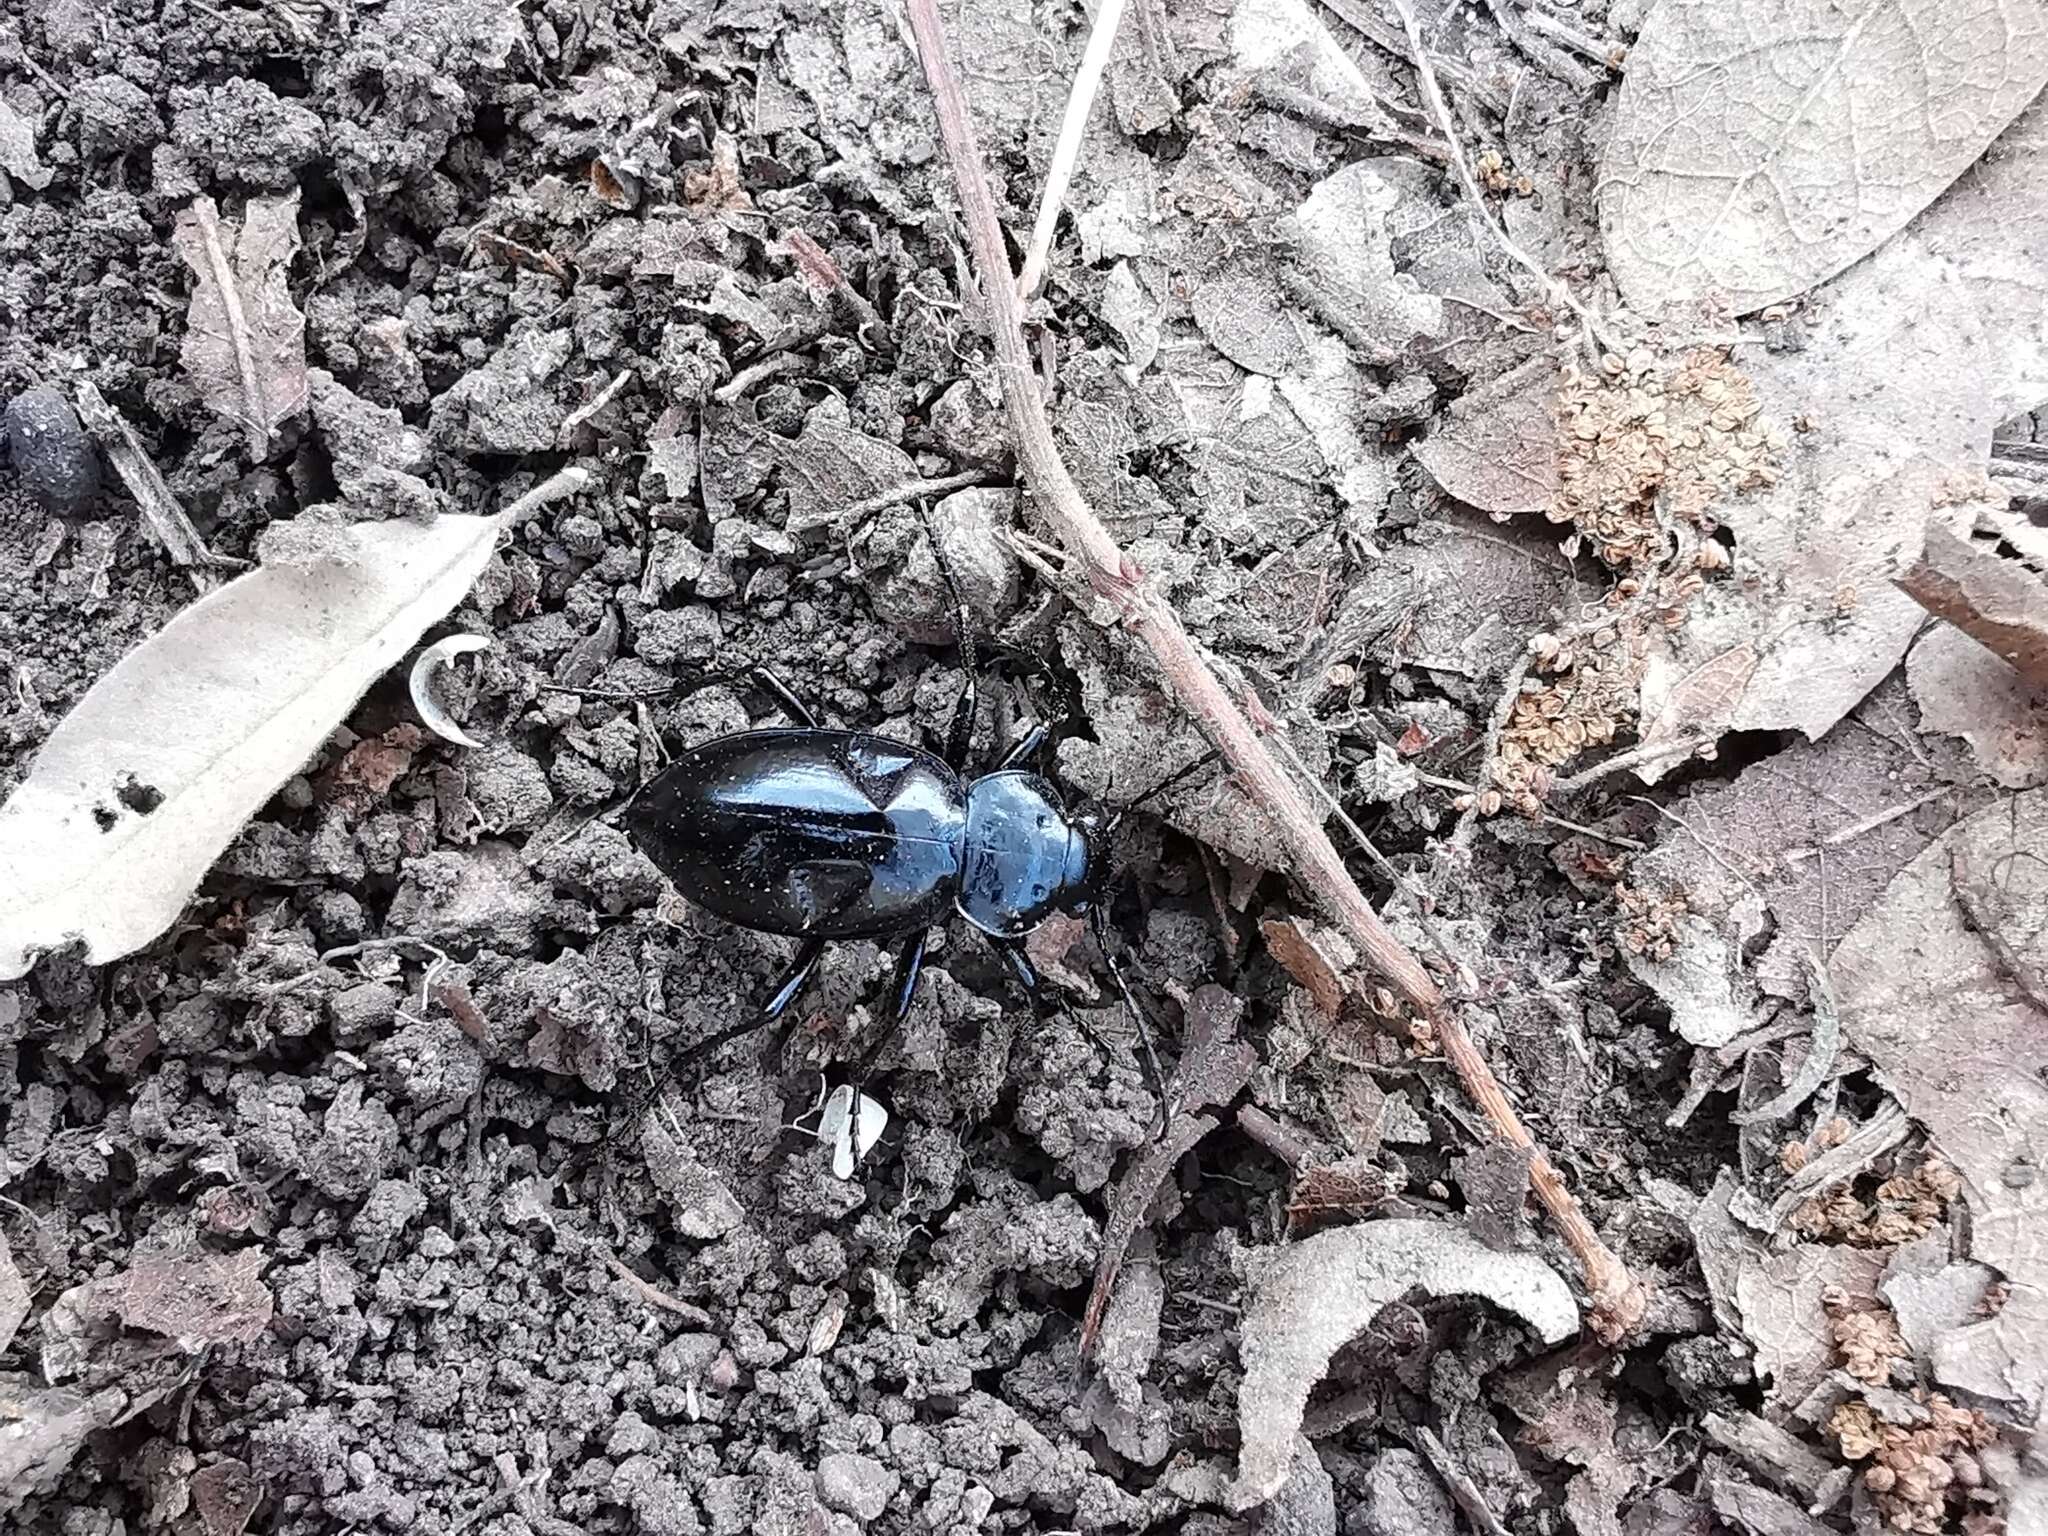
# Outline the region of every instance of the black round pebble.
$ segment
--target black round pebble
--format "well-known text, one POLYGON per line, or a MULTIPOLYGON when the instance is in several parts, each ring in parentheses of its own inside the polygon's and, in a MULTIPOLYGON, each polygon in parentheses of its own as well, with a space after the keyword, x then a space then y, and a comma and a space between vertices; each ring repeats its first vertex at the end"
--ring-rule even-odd
POLYGON ((98 454, 70 403, 55 388, 40 386, 24 391, 9 404, 5 417, 7 439, 13 465, 24 487, 52 514, 75 516, 88 512, 100 494, 101 478, 98 454))

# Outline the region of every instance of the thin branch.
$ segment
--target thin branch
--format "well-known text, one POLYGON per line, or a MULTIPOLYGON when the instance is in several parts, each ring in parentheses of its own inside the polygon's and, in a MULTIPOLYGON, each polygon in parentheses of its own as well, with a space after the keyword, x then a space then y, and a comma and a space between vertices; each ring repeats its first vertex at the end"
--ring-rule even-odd
POLYGON ((1582 1266, 1598 1333, 1615 1341, 1636 1329, 1649 1302, 1642 1284, 1600 1239, 1553 1165, 1524 1128, 1487 1064, 1423 965, 1382 922, 1348 872, 1322 824, 1227 690, 1210 671, 1171 606, 1102 527, 1057 450, 1024 337, 1020 299, 1009 272, 1000 224, 962 92, 950 62, 936 0, 907 0, 919 56, 932 90, 944 147, 952 166, 995 346, 996 364, 1025 481, 1094 592, 1112 603, 1128 628, 1150 649, 1173 692, 1234 770, 1248 795, 1267 814, 1287 847, 1295 874, 1341 925, 1371 965, 1429 1020, 1468 1092, 1505 1140, 1529 1153, 1531 1185, 1582 1266))
POLYGON ((1017 284, 1019 294, 1028 301, 1043 282, 1058 217, 1075 170, 1090 111, 1112 52, 1126 0, 1101 0, 1068 98, 1055 150, 1042 192, 1032 235, 1017 284))
POLYGON ((942 496, 988 483, 990 476, 983 471, 964 471, 952 475, 907 481, 845 507, 840 514, 843 525, 850 527, 882 510, 930 497, 942 496))
POLYGON ((1613 340, 1604 324, 1576 300, 1563 280, 1554 277, 1508 235, 1492 215, 1468 163, 1453 119, 1441 90, 1410 0, 1389 0, 1401 19, 1414 58, 1423 99, 1450 147, 1451 162, 1462 187, 1483 225, 1506 255, 1539 283, 1554 306, 1565 308, 1575 315, 1594 339, 1608 352, 1627 350, 1613 340))

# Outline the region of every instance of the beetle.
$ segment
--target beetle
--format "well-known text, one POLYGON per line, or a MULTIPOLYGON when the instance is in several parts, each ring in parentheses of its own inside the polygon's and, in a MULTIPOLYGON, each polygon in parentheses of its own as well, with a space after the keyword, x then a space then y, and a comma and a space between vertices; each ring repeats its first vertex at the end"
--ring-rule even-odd
MULTIPOLYGON (((1054 783, 1029 767, 1049 737, 1045 725, 1033 722, 985 773, 971 774, 968 761, 978 698, 974 647, 952 572, 934 538, 941 573, 952 592, 968 671, 940 753, 869 732, 825 728, 777 675, 758 666, 744 674, 795 723, 724 735, 685 750, 643 788, 621 816, 637 843, 687 900, 741 927, 798 938, 797 953, 754 1015, 693 1045, 694 1056, 780 1020, 803 994, 831 940, 872 939, 899 945, 883 1028, 852 1070, 856 1089, 910 1012, 933 931, 956 914, 988 938, 1036 1006, 1048 997, 1024 948, 1024 939, 1056 913, 1087 917, 1102 938, 1111 842, 1121 816, 1069 805, 1054 783)), ((1107 943, 1103 953, 1124 1010, 1135 1023, 1149 1082, 1161 1101, 1163 1134, 1172 1111, 1149 1028, 1107 943)), ((1202 759, 1147 793, 1147 800, 1207 760, 1202 759)))

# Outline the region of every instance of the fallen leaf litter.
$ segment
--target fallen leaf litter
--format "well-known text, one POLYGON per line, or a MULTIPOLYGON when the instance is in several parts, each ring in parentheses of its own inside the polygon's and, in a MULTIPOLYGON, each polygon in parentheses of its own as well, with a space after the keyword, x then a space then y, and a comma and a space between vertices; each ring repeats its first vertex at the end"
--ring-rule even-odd
MULTIPOLYGON (((928 221, 954 194, 925 91, 931 10, 713 19, 396 0, 355 18, 294 6, 156 19, 131 41, 37 17, 0 57, 0 234, 11 250, 7 510, 26 578, 0 609, 0 972, 0 1181, 0 1513, 34 1522, 60 1506, 216 1535, 351 1528, 1129 1530, 1258 1516, 1305 1532, 1569 1529, 2024 1531, 2048 1516, 2048 1478, 2025 1447, 2048 1395, 2039 1086, 2048 1040, 2038 484, 2039 176, 2048 31, 2026 6, 1955 19, 1945 75, 1912 71, 1908 12, 1461 12, 1249 0, 1213 15, 1139 0, 1084 23, 996 4, 950 14, 995 195, 963 251, 928 221), (953 493, 937 514, 987 636, 1057 664, 980 724, 997 738, 1073 681, 1102 721, 1058 766, 1121 801, 1201 751, 1141 650, 1061 613, 1132 617, 1238 768, 1132 818, 1126 958, 1185 1031, 1170 1145, 1074 934, 1045 961, 1098 1033, 1026 1014, 957 946, 862 1102, 857 1171, 848 1085, 826 1088, 811 1145, 781 1136, 792 1077, 677 1053, 752 1004, 774 947, 696 928, 607 816, 681 739, 763 722, 737 691, 675 697, 671 680, 772 661, 833 721, 916 736, 950 708, 952 614, 903 507, 953 493), (1294 825, 1289 776, 1324 781, 1390 897, 1369 907, 1329 846, 1294 825), (1028 331, 976 295, 1035 221, 1028 331), (1798 196, 1775 213, 1742 193, 1792 175, 1798 196), (1051 507, 1068 554, 1021 532, 1051 507), (446 656, 491 646, 445 697, 446 656), (304 96, 260 83, 299 58, 304 96)), ((845 1059, 876 964, 860 952, 831 967, 783 1057, 793 1074, 845 1059)))

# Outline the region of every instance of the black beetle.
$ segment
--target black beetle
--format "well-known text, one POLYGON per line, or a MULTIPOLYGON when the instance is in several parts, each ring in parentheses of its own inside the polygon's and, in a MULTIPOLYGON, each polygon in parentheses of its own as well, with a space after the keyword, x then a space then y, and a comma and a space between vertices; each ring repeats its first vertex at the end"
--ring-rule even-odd
MULTIPOLYGON (((823 728, 790 689, 764 667, 746 673, 797 724, 721 736, 682 752, 637 795, 622 817, 642 849, 688 900, 740 926, 799 938, 795 958, 755 1015, 692 1046, 695 1055, 770 1024, 790 1009, 813 976, 828 940, 859 938, 900 941, 885 1027, 852 1071, 856 1086, 909 1013, 932 929, 956 913, 988 937, 1037 1005, 1047 1000, 1021 941, 1056 912, 1088 916, 1101 935, 1110 843, 1118 818, 1069 809, 1054 784, 1026 767, 1048 738, 1044 724, 1032 724, 984 775, 969 777, 967 763, 977 699, 975 656, 956 582, 941 553, 939 567, 954 596, 968 671, 942 755, 877 734, 823 728)), ((1171 1106, 1143 1014, 1105 943, 1110 975, 1139 1036, 1149 1081, 1161 1100, 1163 1133, 1171 1106)), ((1199 761, 1144 796, 1147 800, 1203 762, 1199 761)))

